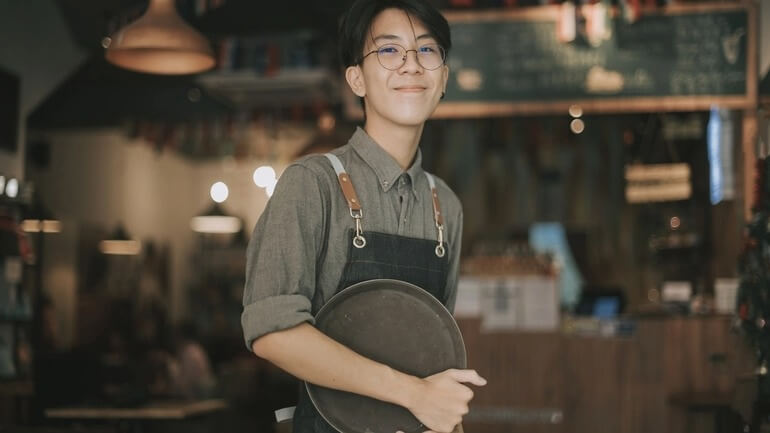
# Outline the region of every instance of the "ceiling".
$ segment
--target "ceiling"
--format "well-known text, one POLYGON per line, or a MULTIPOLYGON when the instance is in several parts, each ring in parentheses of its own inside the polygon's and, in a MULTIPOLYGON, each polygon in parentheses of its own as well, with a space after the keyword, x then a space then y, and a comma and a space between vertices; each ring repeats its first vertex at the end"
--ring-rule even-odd
MULTIPOLYGON (((212 9, 200 16, 184 12, 190 11, 196 0, 177 0, 178 9, 194 26, 208 36, 213 38, 230 35, 255 35, 291 31, 301 29, 314 29, 333 36, 336 26, 336 19, 351 0, 328 0, 324 1, 312 0, 269 1, 257 0, 224 0, 222 5, 212 9)), ((86 49, 101 51, 100 40, 110 32, 110 24, 124 16, 136 15, 146 8, 148 0, 55 0, 72 31, 73 38, 86 49)))

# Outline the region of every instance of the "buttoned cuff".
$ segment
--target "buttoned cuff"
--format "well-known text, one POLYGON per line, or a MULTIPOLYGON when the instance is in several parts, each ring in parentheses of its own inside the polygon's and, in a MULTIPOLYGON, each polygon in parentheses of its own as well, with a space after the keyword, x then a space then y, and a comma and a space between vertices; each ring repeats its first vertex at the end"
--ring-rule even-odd
POLYGON ((293 294, 294 295, 282 295, 265 298, 244 307, 241 320, 246 347, 251 351, 253 341, 266 334, 290 328, 305 322, 314 323, 314 318, 311 313, 311 302, 306 296, 293 294))

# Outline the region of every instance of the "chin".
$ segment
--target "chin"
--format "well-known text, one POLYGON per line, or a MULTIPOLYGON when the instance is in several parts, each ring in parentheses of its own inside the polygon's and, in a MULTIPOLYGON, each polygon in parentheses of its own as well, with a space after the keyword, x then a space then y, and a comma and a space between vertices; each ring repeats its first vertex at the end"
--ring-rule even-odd
POLYGON ((371 102, 367 100, 367 105, 372 109, 371 113, 367 114, 367 117, 375 116, 392 123, 407 126, 418 126, 424 123, 432 114, 435 110, 437 104, 428 98, 412 98, 408 99, 388 97, 379 99, 379 104, 375 105, 371 102))
POLYGON ((424 123, 430 116, 423 113, 411 115, 409 113, 405 113, 401 112, 403 113, 398 113, 398 115, 390 116, 392 122, 400 125, 411 126, 418 126, 424 123))
POLYGON ((420 107, 410 106, 401 106, 395 105, 393 110, 391 110, 389 117, 396 123, 407 125, 419 125, 425 122, 431 115, 435 109, 435 107, 430 107, 424 106, 420 107))

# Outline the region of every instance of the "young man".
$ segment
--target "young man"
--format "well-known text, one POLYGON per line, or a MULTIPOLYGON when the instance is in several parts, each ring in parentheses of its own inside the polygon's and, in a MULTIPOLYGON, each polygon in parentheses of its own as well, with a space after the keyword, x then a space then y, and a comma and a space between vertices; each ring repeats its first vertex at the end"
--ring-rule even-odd
MULTIPOLYGON (((465 383, 481 386, 487 382, 472 370, 448 370, 427 378, 413 377, 363 357, 325 336, 312 326, 314 314, 338 291, 360 281, 376 278, 390 278, 408 281, 429 291, 450 309, 454 308, 462 228, 462 209, 458 199, 445 183, 422 170, 418 146, 424 124, 445 92, 449 72, 444 59, 451 45, 449 27, 444 17, 424 0, 356 0, 346 14, 340 26, 341 59, 346 68, 345 77, 353 92, 363 99, 366 118, 364 128, 358 128, 347 144, 326 155, 308 156, 286 168, 256 226, 249 247, 242 325, 247 346, 256 354, 301 379, 315 384, 363 395, 404 406, 431 431, 449 432, 461 422, 473 393, 465 383), (341 186, 338 173, 346 173, 357 194, 355 204, 341 186), (439 209, 434 209, 433 190, 437 191, 439 209), (358 202, 362 210, 353 209, 358 202)), ((334 432, 316 411, 305 392, 301 392, 294 418, 294 432, 334 432)))

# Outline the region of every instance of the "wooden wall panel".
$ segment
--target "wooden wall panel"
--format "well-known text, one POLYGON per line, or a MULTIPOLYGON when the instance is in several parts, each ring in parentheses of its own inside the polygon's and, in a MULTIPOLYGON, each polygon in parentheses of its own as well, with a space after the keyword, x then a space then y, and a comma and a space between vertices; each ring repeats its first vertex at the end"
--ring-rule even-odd
POLYGON ((489 383, 484 387, 474 389, 475 395, 472 408, 474 412, 469 418, 475 421, 465 423, 467 432, 475 431, 488 433, 505 432, 562 433, 562 423, 543 422, 542 418, 546 409, 559 409, 563 407, 564 378, 562 340, 558 333, 498 333, 480 334, 478 320, 465 320, 460 322, 461 328, 468 352, 468 367, 476 369, 489 383))

